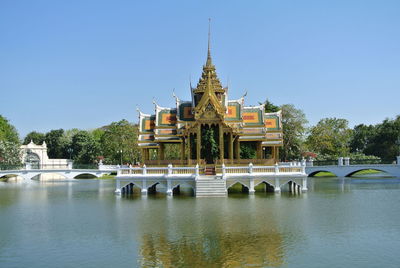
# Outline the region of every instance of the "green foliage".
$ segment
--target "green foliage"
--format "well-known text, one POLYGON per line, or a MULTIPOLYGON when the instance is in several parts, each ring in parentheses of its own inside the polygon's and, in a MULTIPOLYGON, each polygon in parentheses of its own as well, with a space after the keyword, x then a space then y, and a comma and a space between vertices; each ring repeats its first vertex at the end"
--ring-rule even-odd
POLYGON ((348 128, 348 121, 344 119, 330 118, 324 118, 319 121, 317 125, 311 128, 310 134, 307 138, 306 143, 308 148, 312 151, 322 155, 328 155, 332 159, 341 156, 345 156, 349 154, 349 147, 348 147, 352 134, 352 130, 348 128))
POLYGON ((397 116, 395 120, 389 119, 385 119, 382 123, 375 126, 375 133, 372 133, 369 137, 369 141, 364 151, 367 154, 371 154, 380 157, 385 160, 393 160, 398 155, 400 155, 400 116, 397 116))
POLYGON ((102 128, 104 132, 100 139, 101 144, 105 163, 120 163, 122 156, 122 163, 130 162, 128 163, 136 162, 140 160, 140 154, 139 149, 137 144, 138 132, 138 126, 130 123, 126 120, 122 120, 120 121, 111 123, 111 124, 102 128))
POLYGON ((8 120, 4 117, 0 115, 0 141, 6 141, 14 143, 19 144, 19 139, 18 134, 14 126, 10 124, 8 120))
MULTIPOLYGON (((21 161, 22 155, 20 148, 20 146, 18 143, 2 140, 0 140, 0 169, 2 169, 1 166, 11 167, 14 166, 20 166, 22 165, 21 161)), ((14 169, 12 168, 6 168, 9 169, 14 169)))
POLYGON ((59 159, 62 158, 66 158, 67 156, 66 151, 66 147, 69 145, 65 143, 65 139, 63 139, 64 134, 64 130, 63 129, 60 129, 56 130, 52 130, 45 135, 45 139, 48 149, 48 154, 49 158, 59 159))
POLYGON ((33 131, 29 133, 28 133, 24 139, 23 143, 24 145, 28 144, 32 141, 36 144, 42 144, 45 139, 45 134, 34 131, 33 131))
POLYGON ((20 144, 17 131, 14 126, 9 123, 7 119, 0 115, 0 165, 4 167, 7 166, 17 166, 21 165, 21 155, 20 144))
POLYGON ((218 134, 214 129, 215 128, 211 127, 209 128, 203 128, 202 131, 202 138, 201 142, 202 146, 202 158, 206 159, 207 163, 213 163, 215 159, 217 159, 219 155, 219 147, 217 142, 216 142, 218 134))
MULTIPOLYGON (((267 99, 266 98, 265 105, 265 112, 268 113, 278 112, 280 109, 280 107, 275 105, 267 99)), ((260 104, 262 104, 261 102, 260 104)))
POLYGON ((285 104, 281 106, 282 114, 283 141, 283 146, 280 151, 281 160, 282 159, 286 161, 289 160, 300 159, 303 151, 304 151, 304 137, 306 130, 306 125, 308 121, 305 116, 304 112, 300 109, 295 108, 295 106, 291 104, 285 104))
POLYGON ((353 152, 364 152, 369 145, 371 144, 371 140, 376 134, 376 127, 372 125, 367 125, 361 124, 356 126, 355 126, 353 130, 353 134, 350 141, 350 151, 353 152))
POLYGON ((75 134, 72 139, 71 147, 73 151, 72 155, 75 162, 82 164, 94 163, 100 151, 100 144, 96 141, 91 133, 82 130, 75 134))
POLYGON ((165 144, 164 147, 164 153, 165 159, 180 159, 180 144, 178 143, 175 143, 171 144, 165 144))
POLYGON ((254 142, 241 142, 240 145, 240 155, 241 159, 255 159, 256 157, 256 143, 254 142))

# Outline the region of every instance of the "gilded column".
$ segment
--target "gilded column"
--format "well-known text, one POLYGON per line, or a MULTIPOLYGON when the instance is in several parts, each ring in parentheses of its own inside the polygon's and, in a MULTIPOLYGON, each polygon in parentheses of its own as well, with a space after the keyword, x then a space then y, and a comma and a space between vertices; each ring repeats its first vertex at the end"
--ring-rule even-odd
POLYGON ((235 141, 236 153, 236 159, 240 159, 240 147, 239 136, 237 136, 235 141))
POLYGON ((197 144, 196 149, 197 161, 199 164, 201 157, 201 124, 198 125, 197 133, 196 146, 197 144))
POLYGON ((183 161, 185 158, 185 140, 186 139, 182 138, 181 147, 181 160, 183 161))
POLYGON ((187 141, 188 143, 188 153, 187 157, 188 161, 188 164, 190 164, 191 154, 192 147, 191 144, 191 135, 189 132, 187 141))
POLYGON ((231 162, 233 158, 233 135, 231 131, 229 134, 229 144, 228 142, 229 150, 229 158, 231 162))
POLYGON ((262 142, 260 141, 258 142, 257 143, 257 157, 258 159, 262 159, 263 158, 262 155, 262 142))
POLYGON ((222 124, 219 124, 219 143, 220 157, 221 163, 224 163, 224 139, 223 139, 224 137, 223 128, 222 124))
POLYGON ((159 152, 158 160, 164 160, 164 144, 162 143, 160 143, 159 152))

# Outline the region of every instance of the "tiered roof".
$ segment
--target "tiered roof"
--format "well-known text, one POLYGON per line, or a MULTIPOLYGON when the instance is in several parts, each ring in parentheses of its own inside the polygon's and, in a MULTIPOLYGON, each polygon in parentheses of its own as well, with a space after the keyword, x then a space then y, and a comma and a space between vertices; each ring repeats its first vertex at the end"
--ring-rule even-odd
POLYGON ((155 113, 151 115, 139 112, 140 131, 139 132, 139 146, 148 147, 158 147, 161 142, 182 142, 186 131, 198 123, 197 121, 202 122, 207 119, 207 112, 211 111, 215 113, 217 120, 221 120, 225 127, 231 128, 232 132, 239 137, 240 141, 262 141, 263 145, 278 146, 282 145, 282 116, 280 111, 275 113, 265 113, 265 105, 251 106, 244 106, 244 96, 237 100, 228 100, 227 88, 222 87, 217 75, 215 67, 212 63, 209 43, 206 63, 203 67, 203 71, 196 88, 191 88, 192 101, 184 101, 175 96, 176 102, 176 107, 172 108, 168 108, 162 107, 155 103, 155 113))

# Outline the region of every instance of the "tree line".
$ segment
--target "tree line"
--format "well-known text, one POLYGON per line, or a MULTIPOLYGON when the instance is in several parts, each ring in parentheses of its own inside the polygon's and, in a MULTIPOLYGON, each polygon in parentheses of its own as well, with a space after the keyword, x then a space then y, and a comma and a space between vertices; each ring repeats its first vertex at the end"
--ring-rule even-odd
MULTIPOLYGON (((280 150, 281 161, 299 160, 303 157, 312 157, 318 160, 335 159, 348 156, 354 159, 371 159, 394 160, 396 156, 400 154, 400 115, 393 119, 386 119, 381 123, 374 125, 360 124, 351 129, 348 125, 348 120, 339 118, 323 118, 315 126, 308 126, 308 121, 303 111, 290 104, 277 106, 266 99, 265 112, 274 112, 282 109, 283 146, 280 150)), ((21 153, 19 149, 21 144, 27 144, 32 141, 36 144, 41 144, 46 141, 49 158, 62 158, 73 159, 75 163, 87 164, 98 163, 100 160, 107 164, 128 163, 134 163, 140 160, 140 151, 137 144, 138 132, 138 125, 125 120, 121 120, 102 127, 91 130, 69 129, 70 130, 58 129, 43 133, 33 131, 29 133, 21 141, 15 127, 4 117, 0 115, 0 164, 20 164, 21 153)), ((179 149, 171 147, 167 148, 166 157, 175 158, 179 156, 179 149)), ((255 157, 255 148, 249 147, 243 147, 242 152, 249 158, 255 157)))

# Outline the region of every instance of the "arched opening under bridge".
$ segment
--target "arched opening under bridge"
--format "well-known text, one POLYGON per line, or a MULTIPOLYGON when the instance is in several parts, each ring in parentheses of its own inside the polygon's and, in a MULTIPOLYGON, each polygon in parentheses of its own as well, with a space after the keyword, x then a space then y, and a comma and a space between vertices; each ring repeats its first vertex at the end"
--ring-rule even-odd
POLYGON ((329 171, 325 170, 317 170, 319 171, 315 171, 309 174, 308 177, 323 177, 321 178, 326 177, 337 177, 337 175, 329 171))
POLYGON ((84 173, 80 174, 74 177, 74 179, 92 179, 99 178, 96 175, 88 173, 84 173))
POLYGON ((5 175, 2 175, 0 178, 0 182, 19 182, 24 180, 24 178, 16 174, 9 174, 5 175))
POLYGON ((386 177, 394 177, 394 176, 387 172, 383 170, 375 169, 359 169, 357 170, 352 172, 346 175, 345 177, 351 177, 358 178, 356 177, 363 178, 367 178, 386 177))
POLYGON ((268 183, 268 182, 263 181, 255 185, 254 189, 256 193, 261 193, 259 192, 266 193, 274 193, 274 186, 268 183))
POLYGON ((228 194, 241 193, 247 193, 249 192, 249 188, 244 184, 238 181, 228 186, 228 194))

